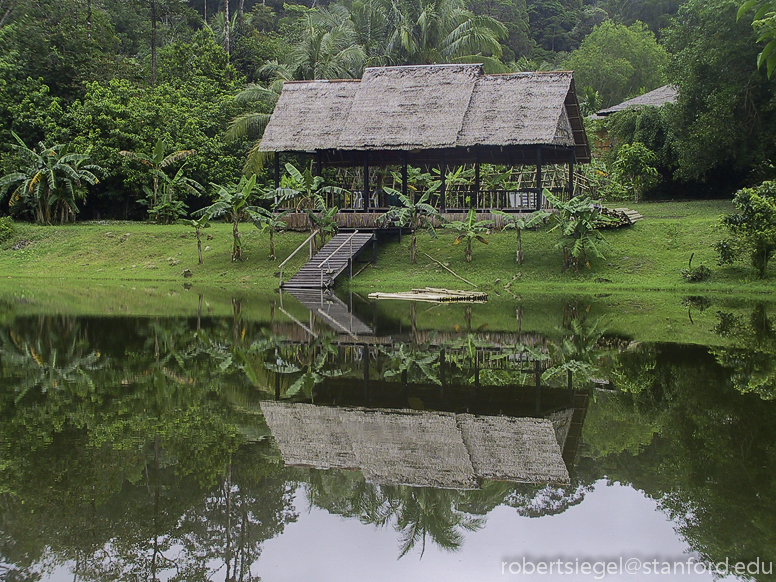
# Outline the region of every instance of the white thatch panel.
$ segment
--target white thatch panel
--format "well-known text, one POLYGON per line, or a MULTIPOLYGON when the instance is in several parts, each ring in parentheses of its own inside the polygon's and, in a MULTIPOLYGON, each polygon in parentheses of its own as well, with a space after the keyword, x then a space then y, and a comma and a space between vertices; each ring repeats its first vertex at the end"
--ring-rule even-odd
POLYGON ((366 69, 343 130, 339 147, 343 149, 396 149, 400 150, 441 148, 454 146, 471 98, 476 79, 481 73, 481 65, 435 65, 427 66, 371 68, 366 69))
POLYGON ((340 136, 360 83, 356 81, 312 81, 310 82, 289 82, 285 83, 280 97, 262 138, 261 149, 271 151, 297 151, 331 149, 340 148, 340 136))
POLYGON ((342 421, 342 415, 339 409, 323 407, 300 403, 293 404, 270 401, 262 401, 261 406, 263 414, 287 465, 312 467, 322 469, 334 468, 349 469, 359 468, 353 452, 353 447, 342 421))
POLYGON ((477 417, 467 414, 458 416, 458 422, 476 473, 484 478, 531 483, 570 484, 570 476, 562 458, 562 453, 556 439, 556 435, 552 422, 546 419, 499 417, 477 417))
POLYGON ((455 415, 451 413, 425 412, 408 410, 364 410, 350 412, 347 417, 348 431, 353 442, 355 455, 367 480, 374 483, 462 489, 479 489, 479 483, 457 425, 455 415))
MULTIPOLYGON (((507 75, 480 76, 477 81, 468 110, 464 118, 457 145, 463 147, 482 145, 500 146, 509 145, 554 144, 561 114, 565 109, 564 103, 570 88, 572 74, 568 72, 547 73, 519 73, 507 75)), ((564 145, 573 145, 573 134, 569 143, 564 145)))

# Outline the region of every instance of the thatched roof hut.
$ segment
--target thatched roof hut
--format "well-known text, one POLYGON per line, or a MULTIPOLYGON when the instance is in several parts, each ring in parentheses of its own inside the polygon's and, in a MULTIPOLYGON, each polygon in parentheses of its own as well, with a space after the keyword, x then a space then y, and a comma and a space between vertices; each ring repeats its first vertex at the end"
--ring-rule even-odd
POLYGON ((537 147, 543 148, 543 163, 588 162, 591 156, 580 113, 571 72, 535 72, 485 76, 481 65, 458 64, 368 68, 360 81, 311 81, 286 83, 260 143, 261 151, 315 153, 325 164, 358 165, 367 159, 374 163, 437 163, 442 154, 448 163, 467 163, 484 162, 510 164, 535 163, 537 147))
POLYGON ((368 481, 375 483, 462 489, 477 489, 482 478, 519 482, 565 484, 570 481, 555 426, 547 419, 476 416, 468 414, 392 409, 343 408, 266 401, 260 406, 287 465, 322 468, 360 469, 368 481))
POLYGON ((594 117, 605 117, 618 112, 633 108, 650 107, 661 107, 666 104, 676 102, 678 95, 678 90, 673 86, 669 85, 665 85, 635 98, 627 100, 617 105, 597 111, 594 117))

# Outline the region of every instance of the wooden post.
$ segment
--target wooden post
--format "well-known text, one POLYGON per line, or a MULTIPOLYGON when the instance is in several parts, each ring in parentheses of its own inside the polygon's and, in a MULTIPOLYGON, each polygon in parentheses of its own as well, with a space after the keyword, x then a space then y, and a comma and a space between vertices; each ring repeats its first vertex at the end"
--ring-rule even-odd
POLYGON ((474 193, 472 203, 473 208, 478 208, 479 200, 479 195, 481 186, 480 165, 480 156, 479 151, 476 155, 475 164, 475 176, 474 193))
POLYGON ((536 162, 537 166, 536 177, 536 210, 540 210, 542 206, 542 147, 540 144, 537 148, 536 154, 537 158, 536 162))
POLYGON ((276 189, 280 187, 280 152, 275 152, 274 161, 275 183, 275 187, 276 189))
POLYGON ((364 210, 368 210, 369 206, 369 153, 365 151, 364 158, 364 173, 363 196, 363 202, 364 210))
POLYGON ((321 176, 322 174, 322 156, 320 151, 316 151, 315 155, 316 159, 316 176, 321 176))
POLYGON ((408 153, 405 151, 403 154, 402 179, 402 193, 406 198, 408 191, 408 183, 407 185, 408 177, 408 153))
POLYGON ((569 179, 568 177, 569 185, 569 200, 574 198, 574 170, 575 156, 573 151, 571 151, 569 159, 569 179))
POLYGON ((440 172, 441 179, 440 194, 440 201, 441 211, 445 213, 446 207, 446 166, 446 158, 443 150, 441 157, 440 172))

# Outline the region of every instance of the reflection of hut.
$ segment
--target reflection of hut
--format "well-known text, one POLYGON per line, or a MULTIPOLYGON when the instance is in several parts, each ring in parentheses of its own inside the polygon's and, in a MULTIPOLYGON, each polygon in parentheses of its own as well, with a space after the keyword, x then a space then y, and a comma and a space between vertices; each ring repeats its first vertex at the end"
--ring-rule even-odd
POLYGON ((288 465, 361 470, 368 481, 380 484, 400 484, 462 489, 478 488, 481 478, 519 482, 564 484, 569 482, 569 474, 563 459, 563 446, 558 440, 565 432, 550 419, 475 416, 470 414, 405 410, 325 407, 299 403, 265 402, 261 409, 288 465))
MULTIPOLYGON (((513 73, 504 75, 486 75, 479 64, 442 65, 366 68, 362 80, 286 82, 260 144, 260 151, 295 154, 312 154, 319 174, 324 166, 362 169, 363 187, 352 198, 338 201, 339 209, 368 214, 385 208, 389 202, 376 190, 380 185, 370 183, 370 167, 401 166, 403 190, 407 192, 407 165, 441 168, 442 182, 435 202, 441 210, 461 211, 465 208, 532 210, 542 205, 541 186, 552 186, 542 179, 542 168, 548 164, 567 166, 571 177, 574 163, 588 163, 590 153, 574 87, 573 76, 570 72, 513 73), (480 181, 480 164, 536 167, 531 181, 513 191, 501 190, 485 191, 480 181), (473 164, 476 174, 473 187, 463 195, 455 195, 445 182, 446 167, 473 164)), ((370 216, 349 217, 350 222, 365 227, 370 216)), ((573 185, 556 186, 559 194, 567 196, 573 185)), ((276 181, 279 176, 279 154, 276 158, 276 181)))

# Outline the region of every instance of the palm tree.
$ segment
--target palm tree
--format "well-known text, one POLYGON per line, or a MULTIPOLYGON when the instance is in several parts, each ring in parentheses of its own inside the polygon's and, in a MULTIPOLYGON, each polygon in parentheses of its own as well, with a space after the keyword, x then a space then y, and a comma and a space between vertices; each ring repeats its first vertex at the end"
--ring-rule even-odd
POLYGON ((194 213, 195 216, 206 216, 210 218, 224 216, 233 224, 233 242, 232 261, 243 261, 243 252, 238 228, 240 222, 246 220, 254 220, 258 215, 258 207, 249 204, 256 182, 256 175, 248 179, 242 177, 239 184, 226 186, 212 185, 218 189, 218 197, 213 204, 194 213))
POLYGON ((477 240, 482 243, 487 245, 488 241, 481 235, 488 233, 493 225, 493 220, 476 221, 476 209, 470 209, 465 220, 461 221, 454 221, 446 225, 445 228, 450 228, 457 231, 458 235, 452 245, 456 245, 465 240, 467 244, 465 256, 467 262, 472 262, 472 251, 471 246, 473 240, 477 240))
POLYGON ((516 263, 521 266, 524 258, 522 248, 521 234, 523 230, 534 228, 552 213, 543 210, 537 211, 525 217, 512 214, 497 210, 492 210, 492 214, 500 216, 504 219, 505 223, 503 227, 504 230, 515 229, 517 236, 517 242, 516 263))
POLYGON ((287 66, 279 64, 274 60, 264 65, 258 72, 261 77, 271 76, 273 80, 268 87, 257 84, 250 84, 234 98, 237 102, 254 104, 255 108, 261 110, 241 114, 231 121, 225 135, 226 142, 238 141, 248 137, 258 138, 249 152, 243 170, 243 174, 250 175, 260 172, 269 154, 259 151, 260 139, 268 122, 282 90, 285 81, 292 80, 293 76, 287 66))
POLYGON ((411 231, 410 262, 414 264, 416 260, 416 233, 419 228, 426 228, 433 238, 437 237, 434 222, 441 219, 439 212, 429 202, 430 197, 439 187, 439 182, 431 185, 416 203, 413 196, 406 196, 397 190, 387 187, 383 188, 390 195, 395 195, 403 205, 390 208, 379 220, 384 224, 392 222, 401 228, 409 227, 411 231))
POLYGON ((165 156, 166 145, 166 141, 164 137, 160 137, 155 146, 153 152, 150 156, 144 154, 123 150, 118 153, 133 160, 137 161, 146 166, 150 167, 153 178, 152 201, 152 208, 156 207, 159 187, 159 179, 160 175, 165 168, 176 162, 196 153, 196 150, 180 150, 165 156))
POLYGON ((365 50, 357 43, 358 37, 345 7, 334 6, 331 10, 323 9, 305 14, 305 25, 303 38, 292 50, 288 56, 287 65, 297 79, 326 79, 357 78, 361 76, 366 58, 365 50))
POLYGON ((498 60, 503 52, 499 40, 507 37, 506 26, 491 17, 474 14, 466 9, 464 0, 405 0, 392 3, 394 30, 388 41, 389 52, 401 62, 408 64, 430 64, 446 62, 484 62, 489 72, 506 72, 506 67, 498 60))
POLYGON ((88 163, 90 159, 88 154, 69 153, 66 144, 59 144, 49 147, 39 141, 37 150, 29 148, 17 134, 12 132, 17 144, 10 144, 12 148, 19 152, 25 164, 20 171, 5 175, 0 180, 0 197, 15 186, 10 201, 11 207, 21 200, 31 206, 37 222, 51 225, 52 210, 59 206, 61 213, 61 222, 78 212, 76 200, 83 197, 81 189, 83 182, 92 185, 100 182, 93 172, 103 172, 102 167, 88 163))

